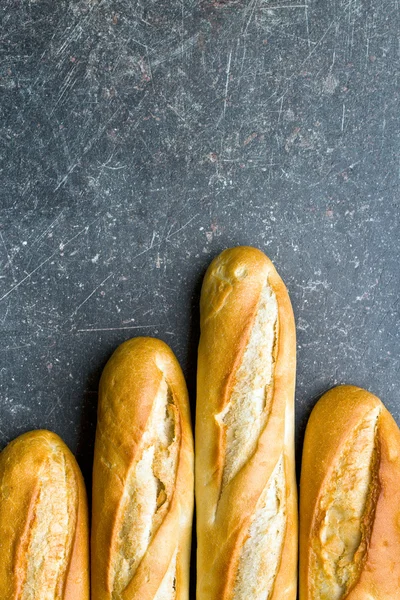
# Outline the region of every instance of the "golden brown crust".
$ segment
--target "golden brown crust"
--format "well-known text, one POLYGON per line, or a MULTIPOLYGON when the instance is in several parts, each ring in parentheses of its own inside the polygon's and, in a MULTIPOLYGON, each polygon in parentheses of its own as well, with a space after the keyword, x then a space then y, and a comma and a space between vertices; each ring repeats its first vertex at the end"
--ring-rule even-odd
POLYGON ((0 528, 1 550, 0 573, 0 597, 4 600, 28 599, 37 600, 89 600, 88 521, 86 493, 81 472, 71 452, 57 435, 48 431, 38 430, 20 436, 6 447, 0 455, 0 528))
MULTIPOLYGON (((364 462, 364 477, 367 477, 368 486, 361 526, 359 549, 350 563, 350 568, 354 568, 354 574, 342 591, 338 591, 338 597, 348 600, 392 600, 400 595, 400 484, 400 432, 394 420, 378 398, 365 390, 352 386, 339 386, 324 394, 313 410, 307 426, 303 454, 300 490, 300 600, 315 600, 323 594, 315 592, 316 568, 321 544, 316 545, 317 535, 324 516, 321 512, 321 505, 328 506, 328 502, 324 501, 331 482, 345 449, 351 440, 356 441, 369 418, 374 417, 375 428, 372 432, 372 453, 369 462, 364 462)), ((339 474, 338 489, 345 477, 345 473, 339 474)), ((344 492, 348 494, 352 488, 350 484, 344 492)), ((360 478, 360 472, 355 470, 354 474, 360 478)))
POLYGON ((281 554, 269 600, 294 600, 296 596, 297 528, 297 500, 294 459, 295 330, 293 314, 287 290, 270 260, 258 249, 247 247, 227 249, 212 262, 205 276, 201 297, 201 333, 198 358, 196 425, 196 492, 198 549, 197 554, 197 596, 199 600, 233 600, 238 564, 258 502, 278 462, 282 457, 284 468, 286 499, 286 525, 281 554), (224 466, 229 448, 226 441, 227 432, 220 419, 230 401, 237 374, 253 329, 262 292, 265 285, 270 287, 277 303, 276 337, 273 349, 273 371, 268 416, 246 461, 224 487, 222 483, 224 466))
MULTIPOLYGON (((169 566, 176 558, 175 589, 175 600, 184 600, 188 599, 191 527, 193 506, 193 445, 189 407, 186 387, 180 367, 170 348, 160 340, 149 338, 135 338, 124 343, 115 351, 106 366, 101 377, 93 475, 92 562, 92 600, 140 600, 150 600, 155 597, 169 566), (125 517, 121 508, 124 495, 130 489, 137 493, 131 484, 141 487, 135 479, 139 464, 146 452, 157 395, 162 387, 164 381, 167 386, 171 401, 168 405, 174 419, 174 440, 178 447, 173 465, 175 478, 171 493, 167 484, 162 494, 166 497, 162 514, 157 507, 149 539, 137 565, 132 567, 134 557, 126 555, 130 548, 125 549, 125 564, 130 564, 124 581, 116 572, 117 554, 122 543, 119 535, 124 518, 128 518, 129 502, 124 505, 125 517), (116 589, 116 580, 123 589, 116 589)), ((144 477, 153 475, 152 467, 146 468, 144 477)), ((140 542, 133 540, 137 548, 140 542)), ((140 519, 140 510, 135 517, 140 519)))

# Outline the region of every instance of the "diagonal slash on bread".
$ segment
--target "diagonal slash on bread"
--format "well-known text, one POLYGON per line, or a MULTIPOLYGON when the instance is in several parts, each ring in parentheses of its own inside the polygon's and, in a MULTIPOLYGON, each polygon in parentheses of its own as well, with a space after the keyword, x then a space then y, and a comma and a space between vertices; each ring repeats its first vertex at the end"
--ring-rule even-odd
POLYGON ((0 574, 0 597, 4 600, 89 600, 88 530, 86 494, 82 476, 71 452, 56 434, 43 430, 37 430, 21 435, 8 445, 0 455, 0 527, 1 549, 0 574))
POLYGON ((105 367, 101 380, 94 465, 93 498, 92 563, 93 597, 97 600, 184 600, 188 599, 191 521, 193 506, 193 446, 186 386, 178 364, 171 350, 162 341, 151 338, 137 338, 121 344, 105 367))
POLYGON ((285 287, 268 258, 257 249, 240 247, 225 251, 213 261, 206 274, 201 296, 201 335, 199 348, 197 412, 196 417, 196 483, 198 554, 198 580, 197 593, 199 600, 240 600, 251 597, 257 600, 294 599, 296 594, 296 545, 297 531, 293 436, 293 404, 295 369, 295 336, 293 315, 285 287))
POLYGON ((110 588, 115 595, 121 594, 132 579, 149 545, 170 508, 174 493, 180 446, 180 431, 179 414, 173 402, 173 398, 166 380, 162 377, 142 439, 137 458, 128 471, 115 522, 111 551, 110 588))
POLYGON ((379 399, 365 390, 352 386, 338 386, 323 395, 313 410, 307 426, 303 454, 301 482, 300 529, 300 600, 363 600, 367 599, 392 600, 400 596, 400 432, 395 422, 379 399))

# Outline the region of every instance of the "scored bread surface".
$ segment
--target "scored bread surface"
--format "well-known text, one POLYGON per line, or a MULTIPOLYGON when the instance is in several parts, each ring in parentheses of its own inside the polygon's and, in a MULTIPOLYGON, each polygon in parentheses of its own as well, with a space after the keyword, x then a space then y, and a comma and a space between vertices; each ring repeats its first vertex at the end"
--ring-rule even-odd
POLYGON ((87 600, 89 596, 88 581, 88 542, 86 498, 82 479, 74 459, 67 447, 56 435, 46 431, 34 431, 17 438, 0 454, 0 533, 2 540, 2 558, 0 571, 6 571, 6 579, 0 577, 0 593, 3 600, 13 599, 28 600, 87 600))
POLYGON ((198 573, 197 596, 199 600, 243 600, 250 597, 256 600, 294 599, 296 594, 296 493, 294 475, 293 423, 293 403, 295 368, 295 339, 293 315, 285 287, 267 257, 255 248, 239 248, 224 251, 211 265, 204 280, 201 301, 201 335, 199 349, 197 415, 196 481, 198 553, 198 573))
POLYGON ((234 600, 246 600, 250 597, 254 600, 263 600, 270 597, 281 555, 286 524, 286 501, 285 478, 282 457, 278 463, 266 487, 260 497, 248 531, 248 537, 245 542, 239 558, 236 578, 233 593, 234 600))
POLYGON ((378 416, 380 411, 379 407, 368 412, 359 426, 351 432, 338 458, 337 462, 320 498, 316 520, 319 525, 317 534, 313 541, 312 556, 310 568, 316 573, 313 582, 313 597, 317 600, 338 600, 348 591, 355 581, 366 551, 366 528, 370 522, 368 513, 373 509, 369 498, 374 492, 375 477, 376 453, 376 431, 378 416))
POLYGON ((165 516, 172 498, 176 475, 179 445, 179 436, 178 425, 175 421, 175 410, 167 381, 163 378, 153 404, 147 427, 142 438, 142 444, 137 461, 128 473, 119 512, 120 525, 112 555, 111 578, 111 590, 119 595, 127 586, 146 551, 152 536, 165 516))
POLYGON ((176 577, 176 567, 177 549, 174 553, 167 571, 156 594, 154 598, 156 600, 174 600, 176 597, 176 590, 174 585, 174 581, 176 577))
POLYGON ((276 296, 266 280, 262 288, 251 332, 240 364, 237 369, 235 376, 235 382, 229 400, 224 409, 216 418, 224 428, 225 442, 225 456, 223 474, 223 488, 234 477, 254 452, 260 433, 264 427, 269 415, 273 389, 274 352, 277 332, 276 327, 278 314, 276 296))
POLYGON ((76 490, 69 491, 68 484, 71 479, 70 469, 67 467, 64 454, 55 446, 53 455, 44 465, 39 477, 39 491, 34 510, 34 514, 27 551, 26 570, 26 577, 21 587, 21 600, 33 600, 37 598, 43 600, 55 600, 65 573, 68 561, 76 519, 76 490))
POLYGON ((300 542, 300 600, 357 600, 362 598, 385 599, 400 597, 400 569, 393 554, 400 554, 400 510, 396 504, 400 496, 397 482, 395 488, 391 489, 396 478, 400 477, 400 433, 392 418, 379 400, 364 390, 350 386, 340 386, 324 395, 312 413, 306 433, 301 481, 300 542), (391 449, 392 457, 387 456, 388 445, 391 449))
POLYGON ((191 521, 193 504, 193 449, 186 387, 178 364, 170 349, 162 341, 149 338, 136 338, 127 342, 118 348, 107 365, 101 379, 93 479, 92 578, 93 600, 129 600, 133 599, 182 600, 188 598, 188 581, 191 521))

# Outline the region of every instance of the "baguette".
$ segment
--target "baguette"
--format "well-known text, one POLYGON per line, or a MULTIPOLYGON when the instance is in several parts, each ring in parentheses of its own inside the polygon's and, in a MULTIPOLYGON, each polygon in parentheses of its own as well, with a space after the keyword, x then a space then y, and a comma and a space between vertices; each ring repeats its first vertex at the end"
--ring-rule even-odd
POLYGON ((302 464, 300 495, 300 600, 394 600, 400 598, 400 432, 394 420, 378 398, 363 389, 351 386, 339 386, 329 391, 321 398, 312 412, 306 430, 302 464))
POLYGON ((89 600, 88 526, 86 492, 79 468, 71 452, 58 436, 48 431, 38 430, 22 435, 8 445, 0 454, 0 541, 1 549, 0 572, 0 599, 5 600, 89 600))
POLYGON ((98 418, 95 447, 93 478, 92 563, 92 600, 188 600, 191 529, 193 506, 193 445, 189 407, 186 386, 178 362, 169 347, 161 341, 153 338, 136 338, 123 343, 114 353, 106 365, 100 381, 98 418))
POLYGON ((294 454, 295 325, 288 292, 270 260, 259 250, 247 246, 226 250, 212 262, 205 276, 201 294, 201 332, 198 355, 196 431, 196 498, 198 546, 197 555, 197 600, 295 600, 297 588, 297 499, 294 454))

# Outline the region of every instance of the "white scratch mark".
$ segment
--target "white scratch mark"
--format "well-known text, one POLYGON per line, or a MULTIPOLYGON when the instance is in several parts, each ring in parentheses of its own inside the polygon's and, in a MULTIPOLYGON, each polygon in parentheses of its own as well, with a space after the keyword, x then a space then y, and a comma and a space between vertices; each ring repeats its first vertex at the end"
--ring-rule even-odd
POLYGON ((65 211, 65 209, 63 209, 60 213, 44 231, 36 238, 32 244, 32 247, 36 245, 54 226, 60 219, 65 211))
POLYGON ((160 246, 161 242, 160 242, 154 246, 151 246, 146 248, 142 251, 138 253, 134 256, 133 255, 132 260, 134 260, 139 257, 150 251, 153 247, 157 247, 160 246))
POLYGON ((335 23, 333 20, 330 25, 327 28, 322 36, 311 51, 307 56, 303 62, 302 61, 301 68, 308 61, 315 52, 318 47, 322 42, 323 41, 330 30, 335 23))
POLYGON ((78 165, 79 165, 80 161, 79 159, 77 162, 70 167, 66 174, 56 187, 55 186, 54 192, 58 191, 64 184, 69 176, 75 169, 78 165))
POLYGON ((329 71, 332 72, 335 62, 336 58, 336 50, 334 49, 332 57, 332 61, 329 71))
POLYGON ((384 108, 382 126, 382 135, 381 144, 381 148, 383 148, 385 138, 386 122, 386 112, 387 106, 385 103, 384 108))
MULTIPOLYGON (((265 7, 260 9, 262 10, 269 11, 267 10, 282 9, 303 8, 307 9, 309 5, 305 4, 296 4, 292 5, 273 5, 275 6, 268 5, 265 7)), ((308 27, 307 25, 307 29, 308 31, 308 27)))
POLYGON ((48 262, 57 254, 58 250, 56 250, 56 251, 43 261, 33 270, 29 273, 21 280, 16 284, 7 292, 2 296, 0 297, 0 301, 1 301, 7 297, 14 291, 18 288, 35 273, 43 266, 48 262))
POLYGON ((369 54, 369 49, 370 39, 368 35, 367 37, 366 51, 365 64, 367 65, 369 54))
POLYGON ((136 329, 153 328, 160 327, 160 324, 155 324, 153 325, 139 325, 133 326, 117 327, 95 328, 88 328, 78 329, 77 332, 96 332, 109 331, 132 330, 136 329))
POLYGON ((155 236, 156 238, 157 232, 155 231, 153 231, 151 242, 149 248, 150 250, 153 247, 155 236))
POLYGON ((353 53, 354 39, 355 22, 353 21, 352 25, 352 29, 350 45, 349 58, 351 58, 353 53))
POLYGON ((105 284, 114 274, 115 273, 111 273, 99 284, 96 287, 85 299, 84 301, 79 304, 70 316, 69 319, 73 318, 84 304, 95 294, 97 290, 105 284))
POLYGON ((69 245, 72 241, 85 232, 86 233, 91 225, 99 219, 97 217, 92 223, 81 230, 66 242, 65 243, 61 242, 58 249, 43 261, 34 269, 30 272, 21 280, 16 284, 10 288, 7 292, 0 297, 0 302, 10 295, 14 291, 17 289, 35 273, 42 267, 52 259, 59 251, 63 251, 65 247, 69 245))
POLYGON ((223 114, 225 118, 225 116, 227 103, 228 96, 229 80, 231 66, 232 50, 231 48, 229 55, 226 71, 226 77, 225 92, 224 105, 223 114))
POLYGON ((4 324, 7 318, 9 311, 9 307, 10 309, 9 303, 6 307, 6 310, 3 317, 2 317, 1 322, 2 326, 4 324))
POLYGON ((190 219, 182 226, 179 229, 172 233, 168 232, 166 239, 166 241, 169 241, 169 239, 177 234, 184 229, 198 216, 199 216, 199 213, 198 213, 195 215, 190 219))
POLYGON ((68 171, 61 181, 58 183, 54 190, 54 192, 58 191, 64 184, 67 180, 69 176, 74 170, 80 164, 83 157, 90 151, 93 146, 95 142, 99 141, 109 125, 120 111, 122 107, 120 105, 115 111, 110 118, 101 129, 99 133, 92 138, 85 147, 82 154, 76 161, 68 170, 68 171))
MULTIPOLYGON (((319 46, 325 38, 331 29, 336 23, 335 21, 332 21, 330 25, 327 28, 324 33, 319 40, 315 44, 314 48, 310 51, 306 57, 300 65, 300 69, 302 68, 315 52, 319 46)), ((288 92, 290 88, 291 82, 293 81, 294 75, 291 75, 288 79, 288 84, 285 90, 282 95, 274 102, 276 103, 282 100, 280 98, 284 98, 288 92)))
POLYGON ((176 48, 169 52, 152 61, 151 64, 152 67, 156 67, 161 64, 169 60, 174 58, 181 57, 183 53, 189 50, 192 46, 196 44, 197 41, 200 34, 196 33, 181 44, 176 48))
POLYGON ((76 82, 76 78, 74 79, 75 72, 77 71, 77 64, 74 64, 66 76, 62 86, 58 97, 51 111, 50 112, 49 116, 52 117, 57 107, 67 92, 68 88, 72 89, 76 82))
POLYGON ((278 119, 278 125, 280 122, 281 116, 283 104, 284 98, 282 95, 281 99, 279 112, 278 119))
POLYGON ((61 398, 57 398, 56 402, 51 408, 46 415, 46 418, 50 417, 53 414, 56 409, 57 408, 62 409, 63 407, 63 405, 60 399, 61 398))
POLYGON ((167 107, 171 109, 184 123, 187 123, 185 119, 178 111, 175 107, 168 103, 167 102, 167 107))
POLYGON ((344 128, 345 114, 345 104, 343 103, 342 117, 341 126, 341 130, 343 133, 344 128))
MULTIPOLYGON (((63 251, 66 246, 67 246, 75 239, 84 232, 87 233, 91 224, 87 226, 86 226, 76 234, 68 240, 65 242, 61 242, 59 245, 59 250, 62 251, 63 251)), ((92 224, 96 221, 99 219, 96 219, 92 224)))
POLYGON ((182 7, 181 10, 181 53, 183 57, 184 51, 184 0, 181 0, 182 7))
POLYGON ((21 345, 13 346, 7 346, 6 348, 2 348, 1 347, 0 352, 4 353, 3 352, 13 351, 18 349, 27 348, 32 346, 32 344, 25 344, 21 345))
POLYGON ((148 48, 146 45, 146 56, 149 70, 151 83, 152 84, 153 92, 155 92, 154 81, 152 69, 150 60, 149 55, 148 48))
POLYGON ((240 83, 241 79, 244 67, 244 63, 246 55, 246 45, 244 42, 243 51, 241 65, 240 72, 239 81, 240 83))
POLYGON ((306 27, 307 35, 308 47, 310 51, 310 47, 311 43, 310 40, 309 23, 308 10, 308 6, 307 2, 304 6, 305 14, 306 27))
POLYGON ((15 282, 16 278, 11 258, 10 256, 2 234, 0 229, 0 238, 6 254, 7 260, 6 266, 9 265, 12 273, 13 279, 15 282))
POLYGON ((258 0, 251 0, 251 1, 247 10, 246 11, 246 12, 250 12, 250 15, 247 21, 244 31, 243 35, 246 35, 251 21, 255 12, 258 2, 258 0))

